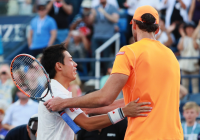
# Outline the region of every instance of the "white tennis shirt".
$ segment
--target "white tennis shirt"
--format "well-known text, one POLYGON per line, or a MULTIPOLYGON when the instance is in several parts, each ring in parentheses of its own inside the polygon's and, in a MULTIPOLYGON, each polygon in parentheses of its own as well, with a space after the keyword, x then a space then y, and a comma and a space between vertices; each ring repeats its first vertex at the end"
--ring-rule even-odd
MULTIPOLYGON (((44 103, 40 101, 38 109, 38 123, 37 140, 74 140, 74 133, 73 131, 66 123, 57 112, 49 112, 43 104, 44 103)), ((72 93, 70 92, 66 89, 57 81, 53 79, 51 79, 51 86, 54 97, 68 98, 72 98, 72 93)), ((81 109, 77 108, 69 108, 65 109, 65 111, 69 116, 73 121, 77 116, 83 112, 81 109)), ((43 99, 46 101, 52 98, 50 94, 50 93, 43 99)), ((47 90, 46 92, 45 90, 43 94, 46 94, 47 90)))

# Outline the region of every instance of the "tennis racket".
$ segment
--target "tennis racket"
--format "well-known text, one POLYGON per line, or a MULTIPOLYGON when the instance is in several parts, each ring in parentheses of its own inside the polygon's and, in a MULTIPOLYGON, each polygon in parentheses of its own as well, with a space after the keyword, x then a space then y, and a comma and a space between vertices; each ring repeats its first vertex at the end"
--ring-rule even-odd
MULTIPOLYGON (((50 79, 47 73, 39 61, 34 57, 30 55, 26 54, 19 54, 21 55, 17 55, 12 61, 10 66, 11 76, 15 85, 16 85, 19 90, 27 96, 33 99, 44 102, 43 98, 44 99, 48 94, 50 90, 51 97, 53 98, 53 95, 50 83, 50 79), (43 93, 47 88, 47 91, 44 95, 43 93)), ((75 133, 77 133, 80 129, 74 122, 64 111, 59 111, 61 112, 58 112, 62 118, 71 128, 74 132, 75 133)))

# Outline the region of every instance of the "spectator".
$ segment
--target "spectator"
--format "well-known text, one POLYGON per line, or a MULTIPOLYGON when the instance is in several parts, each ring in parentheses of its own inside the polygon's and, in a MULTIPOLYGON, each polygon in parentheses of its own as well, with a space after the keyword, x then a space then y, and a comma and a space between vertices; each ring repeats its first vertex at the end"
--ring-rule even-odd
POLYGON ((70 29, 71 30, 80 30, 86 35, 88 40, 90 41, 92 37, 93 30, 93 26, 89 21, 88 19, 91 12, 91 0, 83 0, 82 5, 81 3, 81 8, 82 8, 80 13, 76 15, 71 24, 70 29))
POLYGON ((5 117, 2 122, 4 129, 9 130, 10 130, 15 127, 23 124, 27 124, 28 121, 30 117, 34 114, 38 112, 38 103, 35 102, 30 99, 20 91, 18 89, 17 95, 19 99, 19 100, 11 105, 6 112, 5 117))
POLYGON ((108 79, 110 75, 112 70, 113 64, 110 64, 107 70, 107 74, 101 78, 100 83, 100 89, 103 88, 103 87, 108 79))
POLYGON ((188 93, 188 90, 182 85, 180 85, 180 92, 179 97, 181 101, 188 93))
POLYGON ((6 101, 7 104, 11 104, 12 102, 12 89, 14 86, 14 84, 11 78, 10 73, 10 69, 8 65, 6 64, 5 64, 1 66, 0 71, 0 99, 4 99, 2 100, 6 101))
MULTIPOLYGON (((77 138, 77 140, 124 140, 124 138, 127 126, 127 119, 125 119, 115 124, 102 129, 97 130, 89 132, 85 130, 82 128, 79 132, 77 138)), ((98 114, 87 114, 91 117, 92 116, 100 115, 98 114)), ((85 94, 89 94, 91 92, 88 92, 85 94)), ((97 91, 95 90, 94 90, 92 91, 97 91)))
POLYGON ((42 50, 47 47, 53 44, 55 40, 56 36, 56 32, 57 26, 56 28, 56 23, 54 20, 54 19, 47 15, 47 12, 46 7, 44 4, 40 4, 37 6, 38 14, 40 16, 36 16, 33 20, 32 18, 31 24, 31 28, 28 40, 29 48, 31 50, 31 54, 34 56, 36 56, 40 53, 42 53, 42 50))
MULTIPOLYGON (((190 23, 188 23, 184 26, 184 30, 182 29, 180 29, 180 33, 182 36, 179 42, 178 47, 179 50, 182 57, 198 57, 199 55, 199 50, 198 43, 197 45, 196 39, 193 38, 194 34, 195 27, 194 24, 190 23)), ((180 67, 181 71, 182 69, 182 75, 192 75, 199 74, 199 70, 198 61, 197 59, 181 59, 180 61, 179 59, 180 67)), ((193 78, 192 81, 192 92, 194 93, 198 93, 199 91, 199 83, 198 78, 193 78)), ((189 79, 182 79, 182 83, 184 87, 189 88, 189 79)))
POLYGON ((18 126, 19 127, 14 128, 8 132, 7 136, 6 136, 5 140, 36 140, 37 133, 38 121, 38 116, 39 115, 35 114, 29 119, 27 126, 26 124, 18 126))
POLYGON ((19 8, 18 1, 16 0, 9 0, 7 6, 7 15, 10 16, 17 15, 19 12, 19 8))
POLYGON ((76 79, 74 81, 70 82, 70 84, 68 88, 69 91, 72 92, 72 97, 77 97, 82 95, 82 92, 80 87, 81 85, 81 81, 77 73, 76 79))
POLYGON ((182 124, 183 131, 184 135, 184 140, 196 140, 198 135, 200 132, 200 124, 196 122, 196 118, 198 117, 199 113, 199 106, 194 102, 188 102, 184 105, 183 110, 184 110, 183 115, 186 121, 186 122, 182 124))
POLYGON ((177 22, 175 23, 179 22, 183 22, 181 21, 187 22, 188 20, 188 15, 187 11, 189 8, 191 1, 192 0, 163 0, 161 6, 160 4, 159 10, 161 9, 165 9, 166 7, 166 15, 165 19, 166 23, 165 25, 167 29, 172 23, 177 22))
MULTIPOLYGON (((114 35, 115 31, 115 25, 118 21, 119 17, 117 8, 108 3, 107 4, 107 0, 100 0, 100 4, 92 10, 89 20, 94 23, 94 32, 92 40, 91 48, 92 52, 92 56, 94 59, 95 55, 95 50, 108 40, 110 38, 114 35)), ((111 48, 109 47, 106 49, 105 49, 102 55, 104 57, 109 57, 109 56, 111 52, 111 48)), ((94 68, 94 63, 92 63, 92 75, 94 75, 95 67, 94 68)), ((107 69, 107 63, 104 63, 104 69, 107 69)))
POLYGON ((1 34, 0 37, 0 61, 1 63, 4 59, 3 56, 3 44, 1 34))
POLYGON ((32 14, 33 7, 32 4, 32 0, 18 0, 19 10, 19 15, 28 15, 32 14))
MULTIPOLYGON (((73 58, 85 58, 87 54, 87 51, 89 51, 89 43, 86 37, 82 32, 77 30, 73 30, 72 32, 71 30, 65 42, 65 46, 67 49, 67 50, 73 58)), ((76 63, 78 64, 77 69, 80 75, 85 75, 85 74, 87 70, 84 69, 87 69, 85 63, 76 63)))
POLYGON ((0 100, 0 140, 3 140, 5 137, 8 131, 3 128, 2 125, 2 121, 4 117, 6 108, 7 108, 7 104, 2 100, 0 100))
POLYGON ((74 8, 70 5, 64 2, 66 1, 63 0, 52 0, 52 2, 51 0, 47 6, 47 11, 50 16, 55 19, 56 22, 58 27, 57 36, 56 40, 54 44, 59 44, 63 42, 68 35, 69 29, 69 23, 68 18, 70 14, 71 16, 73 9, 74 8))
POLYGON ((196 140, 200 140, 200 134, 199 132, 198 139, 196 140))
POLYGON ((172 45, 173 41, 172 40, 171 33, 167 32, 167 30, 165 26, 165 19, 162 15, 160 18, 160 23, 159 21, 160 28, 159 32, 156 37, 156 39, 166 46, 169 47, 172 45))
MULTIPOLYGON (((107 0, 108 3, 118 9, 119 7, 117 0, 107 0)), ((98 6, 101 2, 101 0, 92 0, 92 8, 94 8, 98 6)))
POLYGON ((200 19, 200 1, 198 0, 192 0, 191 6, 189 12, 188 17, 189 15, 189 21, 194 21, 197 26, 200 19))

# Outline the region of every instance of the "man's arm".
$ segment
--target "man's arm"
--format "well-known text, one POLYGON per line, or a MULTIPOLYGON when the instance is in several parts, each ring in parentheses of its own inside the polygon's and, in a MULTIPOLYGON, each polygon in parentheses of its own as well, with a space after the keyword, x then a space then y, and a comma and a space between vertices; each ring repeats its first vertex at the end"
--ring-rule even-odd
POLYGON ((189 21, 192 21, 193 13, 194 13, 195 5, 196 0, 192 0, 192 2, 189 10, 188 17, 189 21))
POLYGON ((69 15, 71 15, 73 11, 73 9, 72 5, 69 5, 64 2, 64 0, 62 0, 63 7, 62 5, 62 7, 65 12, 69 15))
POLYGON ((104 15, 110 22, 117 23, 119 18, 119 15, 116 13, 111 14, 113 15, 108 14, 104 9, 100 7, 98 10, 98 11, 104 15))
POLYGON ((122 74, 112 74, 107 81, 103 88, 97 91, 91 93, 87 95, 81 97, 77 97, 68 99, 63 99, 56 97, 45 102, 44 104, 47 108, 48 109, 54 111, 58 111, 62 110, 66 108, 89 108, 93 108, 107 106, 113 103, 113 102, 117 97, 120 92, 126 83, 129 77, 129 76, 122 74))
POLYGON ((51 33, 50 41, 49 39, 48 46, 54 45, 53 44, 56 38, 57 32, 56 30, 51 30, 50 35, 51 33))
POLYGON ((52 7, 54 2, 56 1, 53 0, 49 2, 46 7, 47 13, 49 13, 52 7))
POLYGON ((89 43, 85 35, 81 32, 80 33, 80 34, 82 41, 83 44, 86 51, 87 50, 88 52, 90 45, 89 47, 89 43))
POLYGON ((28 43, 29 49, 32 43, 33 31, 34 30, 30 30, 28 39, 28 43))
POLYGON ((68 48, 68 46, 70 42, 70 40, 72 36, 72 32, 70 31, 65 41, 63 42, 65 42, 64 46, 66 47, 64 48, 68 48))
POLYGON ((124 99, 118 99, 120 100, 115 100, 111 105, 103 107, 97 108, 80 108, 87 114, 105 114, 109 112, 110 111, 115 110, 113 109, 118 108, 125 107, 124 99))
MULTIPOLYGON (((74 119, 74 122, 83 128, 88 131, 91 131, 107 127, 108 126, 112 125, 111 121, 108 115, 100 115, 91 117, 87 117, 83 112, 74 119)), ((146 108, 137 112, 137 115, 132 115, 135 114, 135 106, 137 106, 139 111, 139 109, 141 105, 145 105, 145 103, 140 103, 136 104, 137 100, 130 102, 127 106, 123 107, 122 110, 124 114, 124 117, 128 117, 132 116, 139 117, 145 117, 148 115, 146 114, 141 114, 139 113, 144 112, 148 113, 150 112, 152 108, 148 107, 144 107, 146 108)))
POLYGON ((96 17, 96 13, 95 9, 91 9, 91 14, 90 14, 88 19, 90 24, 92 25, 93 24, 96 17))

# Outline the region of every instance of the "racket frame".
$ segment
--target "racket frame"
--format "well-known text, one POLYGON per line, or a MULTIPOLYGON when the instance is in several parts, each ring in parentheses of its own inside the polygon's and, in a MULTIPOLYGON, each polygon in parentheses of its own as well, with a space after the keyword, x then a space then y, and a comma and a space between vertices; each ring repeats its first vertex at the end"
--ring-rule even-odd
POLYGON ((46 97, 50 89, 50 93, 53 98, 51 87, 50 84, 50 79, 46 71, 38 60, 34 57, 28 54, 20 54, 16 56, 12 61, 10 65, 10 71, 12 79, 17 88, 24 94, 30 98, 33 99, 37 99, 35 100, 46 102, 43 100, 42 99, 46 97), (23 56, 29 57, 38 63, 41 68, 43 71, 47 79, 48 89, 46 93, 43 97, 32 97, 20 88, 20 87, 15 80, 14 76, 13 75, 13 65, 15 61, 18 57, 20 57, 23 56))

